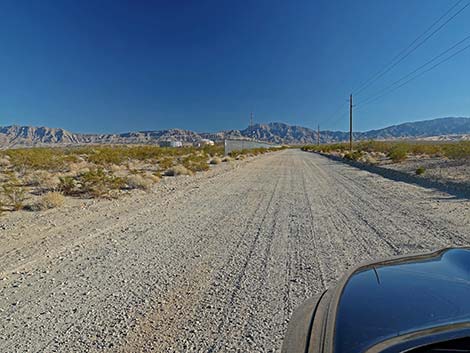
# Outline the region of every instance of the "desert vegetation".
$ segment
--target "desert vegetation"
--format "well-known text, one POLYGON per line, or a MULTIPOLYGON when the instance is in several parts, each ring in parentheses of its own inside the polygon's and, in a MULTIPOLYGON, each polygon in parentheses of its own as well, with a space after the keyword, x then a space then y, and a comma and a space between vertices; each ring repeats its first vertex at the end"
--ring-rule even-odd
POLYGON ((394 176, 413 176, 431 181, 436 185, 441 185, 444 190, 450 189, 468 192, 470 184, 470 141, 449 142, 433 141, 362 141, 354 144, 353 151, 349 151, 349 144, 332 144, 316 146, 303 146, 302 150, 320 152, 347 160, 357 161, 364 166, 374 166, 373 170, 381 171, 382 175, 389 175, 389 171, 394 171, 394 176))
POLYGON ((59 207, 64 203, 65 197, 86 198, 115 198, 132 190, 140 190, 147 191, 163 177, 190 175, 208 170, 210 166, 268 152, 270 149, 257 149, 232 152, 229 156, 224 156, 223 145, 199 147, 165 148, 154 146, 111 146, 98 145, 94 146, 59 148, 34 148, 12 149, 0 151, 0 212, 13 211, 24 209, 38 211, 59 207))
POLYGON ((407 141, 362 141, 354 144, 352 153, 349 150, 349 144, 345 143, 328 144, 320 145, 311 145, 303 146, 301 150, 308 151, 312 151, 338 155, 343 158, 365 162, 367 158, 386 158, 395 163, 404 162, 409 156, 417 156, 440 157, 451 159, 470 159, 470 141, 452 142, 429 142, 407 141))
POLYGON ((422 166, 420 166, 416 169, 415 174, 418 175, 423 175, 426 171, 426 169, 422 166))

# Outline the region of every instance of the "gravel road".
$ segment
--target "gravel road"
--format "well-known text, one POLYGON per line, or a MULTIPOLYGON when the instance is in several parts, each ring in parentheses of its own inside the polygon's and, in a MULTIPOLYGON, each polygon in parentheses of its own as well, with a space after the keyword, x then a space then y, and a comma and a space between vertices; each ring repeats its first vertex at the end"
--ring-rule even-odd
POLYGON ((225 164, 193 177, 166 178, 152 193, 137 193, 124 199, 98 202, 75 200, 64 208, 40 213, 21 212, 0 217, 0 352, 73 352, 96 351, 131 352, 278 352, 292 310, 305 299, 337 280, 345 270, 364 260, 390 255, 431 250, 451 245, 469 245, 470 202, 435 191, 387 179, 314 154, 287 149, 231 165, 225 164))

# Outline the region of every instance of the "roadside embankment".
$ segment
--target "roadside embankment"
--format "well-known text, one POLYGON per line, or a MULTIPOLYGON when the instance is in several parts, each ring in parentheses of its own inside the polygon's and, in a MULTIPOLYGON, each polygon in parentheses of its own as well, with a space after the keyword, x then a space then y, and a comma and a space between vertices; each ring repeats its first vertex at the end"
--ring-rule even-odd
POLYGON ((356 143, 352 152, 348 152, 348 146, 341 144, 317 146, 304 146, 301 150, 315 152, 334 160, 343 162, 358 168, 372 172, 392 180, 405 182, 440 190, 458 197, 470 198, 470 155, 469 144, 465 142, 441 144, 410 142, 387 142, 370 141, 356 143))

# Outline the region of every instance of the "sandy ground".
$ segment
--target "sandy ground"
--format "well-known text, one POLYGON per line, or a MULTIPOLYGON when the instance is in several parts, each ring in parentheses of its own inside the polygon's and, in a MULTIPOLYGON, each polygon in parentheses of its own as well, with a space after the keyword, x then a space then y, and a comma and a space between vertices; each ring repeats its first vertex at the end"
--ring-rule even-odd
POLYGON ((381 166, 415 175, 417 168, 421 167, 425 168, 425 172, 422 176, 423 178, 427 178, 444 182, 453 182, 468 186, 470 185, 470 160, 460 159, 462 160, 451 160, 441 157, 415 156, 410 156, 404 162, 387 164, 387 163, 380 164, 381 166))
POLYGON ((391 180, 317 155, 296 150, 286 150, 228 166, 220 166, 198 176, 166 179, 150 194, 138 193, 120 200, 98 202, 74 200, 64 208, 40 213, 19 212, 0 217, 0 352, 81 352, 85 351, 156 352, 278 352, 292 310, 306 298, 322 290, 338 279, 345 270, 361 261, 389 255, 426 251, 452 245, 469 245, 470 223, 470 201, 429 189, 391 180))

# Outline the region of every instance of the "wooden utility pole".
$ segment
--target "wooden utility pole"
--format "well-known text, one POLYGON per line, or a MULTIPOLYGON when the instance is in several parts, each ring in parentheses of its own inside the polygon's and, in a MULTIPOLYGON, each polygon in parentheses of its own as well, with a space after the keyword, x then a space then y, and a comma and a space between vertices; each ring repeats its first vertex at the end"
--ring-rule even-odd
POLYGON ((351 93, 350 98, 350 126, 349 141, 349 150, 352 151, 352 144, 353 138, 352 131, 353 127, 352 129, 353 119, 353 97, 351 93))
POLYGON ((317 144, 319 147, 320 143, 320 127, 318 123, 317 136, 317 144))

